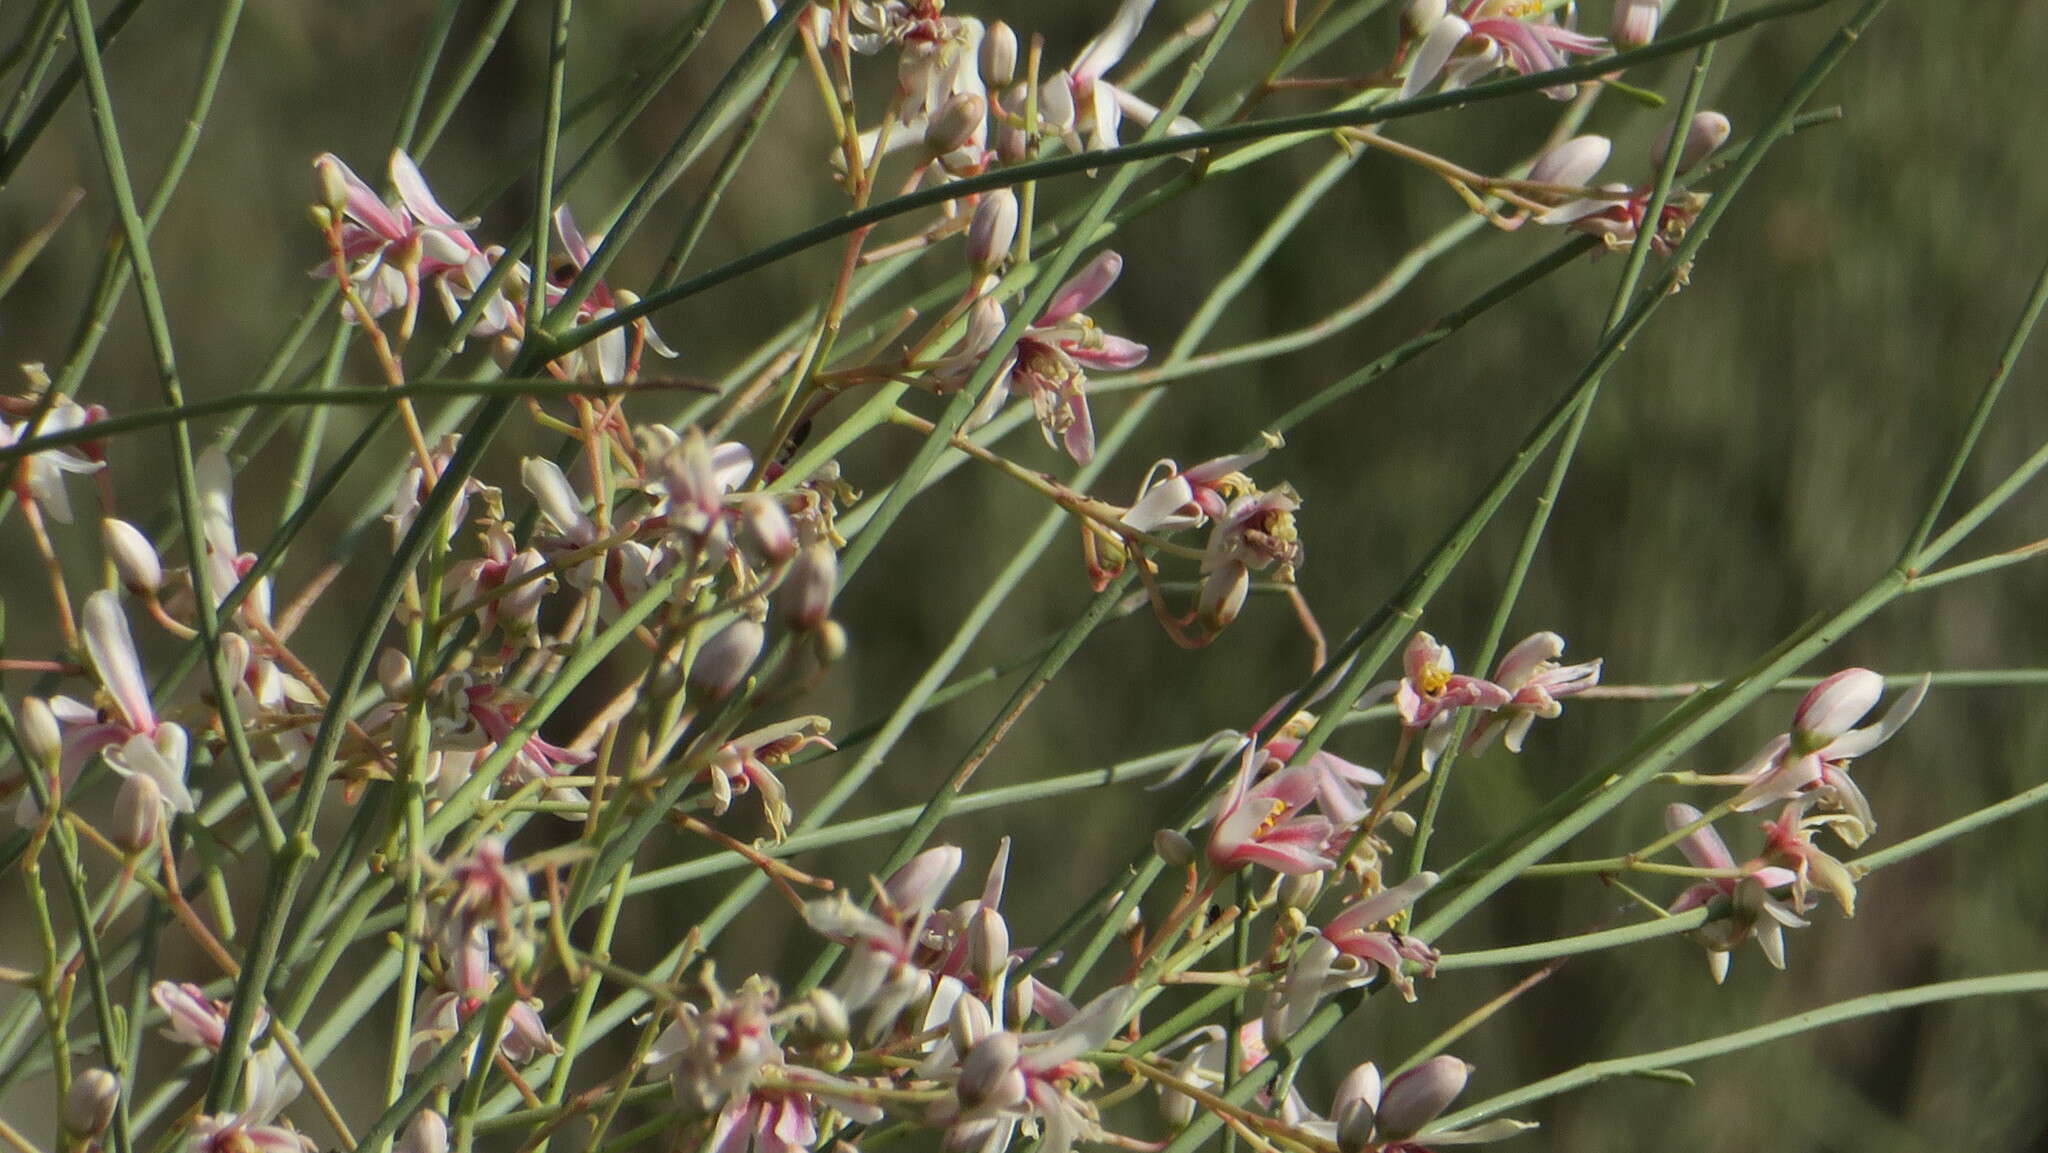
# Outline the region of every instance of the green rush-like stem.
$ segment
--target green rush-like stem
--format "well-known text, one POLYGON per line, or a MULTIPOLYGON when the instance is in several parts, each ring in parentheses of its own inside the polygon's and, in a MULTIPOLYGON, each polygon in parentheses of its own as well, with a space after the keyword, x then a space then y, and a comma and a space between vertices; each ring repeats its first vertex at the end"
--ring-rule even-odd
MULTIPOLYGON (((625 207, 549 314, 549 326, 558 318, 571 318, 651 212, 656 204, 694 159, 729 106, 735 106, 764 80, 790 46, 789 32, 806 9, 798 4, 783 5, 743 49, 727 76, 745 78, 719 91, 693 114, 691 121, 649 175, 636 186, 625 207)), ((579 347, 581 342, 560 342, 563 349, 579 347)))
MULTIPOLYGON (((4 150, 0 150, 0 188, 9 182, 30 149, 62 108, 85 75, 85 65, 82 57, 65 68, 24 119, 16 123, 12 114, 0 128, 0 140, 4 140, 4 150)), ((97 27, 92 23, 89 10, 81 20, 74 5, 69 14, 74 39, 83 41, 89 33, 96 45, 104 46, 114 41, 140 8, 144 0, 122 0, 97 27)), ((39 77, 63 41, 64 19, 51 24, 53 34, 39 50, 39 57, 25 79, 24 94, 28 89, 25 80, 39 77)))
POLYGON ((460 0, 441 0, 432 18, 421 32, 419 53, 416 57, 413 71, 402 96, 391 147, 395 150, 409 150, 425 107, 434 75, 445 54, 446 46, 462 4, 460 0))
POLYGON ((1941 513, 1959 481, 1989 420, 1990 415, 2044 308, 2048 306, 2048 263, 2044 265, 1990 376, 1978 397, 1956 449, 1919 522, 1913 530, 1900 554, 1900 564, 1919 566, 1918 556, 1936 527, 1941 513))
MULTIPOLYGON (((1591 380, 1553 457, 1552 465, 1526 525, 1480 645, 1474 667, 1481 675, 1494 665, 1523 588, 1572 465, 1601 383, 1598 375, 1591 380)), ((1472 722, 1473 710, 1462 710, 1455 722, 1452 738, 1435 767, 1410 845, 1408 874, 1422 873, 1437 814, 1457 763, 1459 751, 1472 722)), ((1640 231, 1630 246, 1603 325, 1603 335, 1611 335, 1628 314, 1654 244, 1640 231)), ((1711 41, 1700 48, 1670 129, 1670 140, 1682 142, 1702 97, 1716 45, 1711 41)), ((1669 147, 1659 168, 1642 220, 1654 231, 1678 177, 1683 148, 1669 147)), ((1716 0, 1711 19, 1717 22, 1727 17, 1728 0, 1716 0)))
POLYGON ((528 296, 525 306, 527 332, 540 330, 546 310, 546 292, 550 270, 549 240, 555 209, 556 165, 562 127, 572 0, 554 0, 548 40, 548 59, 542 106, 539 157, 536 172, 536 200, 530 235, 530 250, 534 272, 528 279, 528 296))
MULTIPOLYGON (((1632 1056, 1590 1062, 1439 1118, 1428 1128, 1439 1131, 1466 1125, 1545 1099, 1611 1079, 1634 1076, 1746 1050, 1820 1028, 1868 1016, 1946 1002, 1982 997, 2023 995, 2048 991, 2048 971, 2032 971, 1950 981, 1861 996, 1793 1015, 1765 1024, 1712 1038, 1632 1056)), ((1417 1140, 1428 1142, 1427 1130, 1417 1140)))
POLYGON ((753 148, 786 87, 802 60, 798 54, 786 53, 777 62, 775 68, 698 200, 689 218, 672 243, 654 280, 657 285, 670 284, 678 277, 707 229, 726 192, 753 148))
POLYGON ((1462 970, 1546 962, 1560 958, 1609 950, 1650 940, 1679 935, 1698 929, 1712 918, 1712 909, 1702 907, 1670 916, 1612 929, 1575 935, 1517 946, 1443 954, 1436 963, 1438 973, 1462 970))
POLYGON ((2048 800, 2048 783, 2044 783, 1928 830, 1889 847, 1864 854, 1846 863, 1860 876, 1914 857, 1970 832, 2015 815, 2048 800))
MULTIPOLYGON (((252 812, 256 815, 273 857, 283 848, 283 831, 261 784, 234 699, 234 689, 219 650, 219 625, 207 576, 209 544, 202 529, 201 501, 196 481, 189 428, 183 424, 171 425, 178 500, 186 538, 197 628, 206 651, 222 733, 252 812)), ((149 230, 138 207, 130 181, 97 43, 89 36, 80 35, 78 50, 102 161, 110 185, 166 404, 181 405, 183 397, 166 311, 149 248, 149 230)), ((216 39, 217 52, 224 53, 240 13, 240 0, 226 0, 216 39)), ((70 0, 74 29, 90 29, 92 20, 87 0, 70 0)), ((209 94, 216 71, 205 86, 209 94)))

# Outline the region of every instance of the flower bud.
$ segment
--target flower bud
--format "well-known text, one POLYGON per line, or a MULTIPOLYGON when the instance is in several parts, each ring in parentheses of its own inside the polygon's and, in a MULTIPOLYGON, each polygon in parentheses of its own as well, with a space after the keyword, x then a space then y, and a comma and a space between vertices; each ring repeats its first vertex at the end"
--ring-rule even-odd
POLYGON ((987 102, 985 97, 976 92, 960 92, 951 97, 931 119, 924 135, 925 148, 932 156, 943 156, 969 144, 986 119, 987 102))
POLYGON ((1195 850, 1188 838, 1173 828, 1160 828, 1153 836, 1153 850, 1170 867, 1184 867, 1195 861, 1195 850))
POLYGON ((834 620, 827 619, 815 630, 814 639, 817 656, 820 662, 829 665, 843 658, 848 648, 848 639, 846 631, 840 623, 834 620))
POLYGON ((342 163, 332 154, 323 153, 313 161, 317 189, 320 196, 320 204, 334 217, 339 217, 344 210, 349 196, 348 183, 342 163))
POLYGON ((1434 1058, 1395 1078, 1387 1084, 1377 1114, 1377 1127, 1381 1138, 1398 1140, 1412 1136, 1436 1118, 1463 1091, 1472 1067, 1458 1058, 1445 1055, 1434 1058))
POLYGON ((942 845, 919 853, 897 870, 883 883, 882 890, 885 900, 896 910, 928 910, 935 907, 962 864, 963 854, 958 846, 942 845))
POLYGON ((1594 133, 1575 137, 1545 152, 1530 169, 1528 180, 1534 183, 1569 186, 1584 186, 1590 182, 1611 155, 1612 141, 1608 138, 1594 133))
POLYGON ((408 1123, 394 1149, 394 1153, 448 1153, 449 1145, 448 1127, 440 1114, 430 1109, 421 1109, 408 1123))
POLYGON ((828 541, 818 540, 806 546, 798 552, 783 586, 780 598, 783 619, 790 628, 801 631, 817 628, 828 617, 838 580, 836 554, 828 541))
POLYGON ((1403 39, 1412 40, 1423 38, 1447 12, 1446 0, 1411 0, 1402 13, 1400 28, 1403 39))
POLYGON ((1008 1019, 1014 1022, 1025 1022, 1036 1010, 1039 983, 1031 975, 1023 975, 1009 983, 1007 998, 1008 1019))
POLYGON ((409 699, 413 693, 415 685, 411 661, 404 652, 394 647, 388 647, 380 652, 377 662, 376 676, 388 700, 396 702, 409 699))
POLYGON ((954 1001, 948 1020, 948 1036, 955 1048, 962 1053, 970 1052, 985 1038, 995 1031, 993 1019, 987 1007, 973 995, 962 995, 954 1001))
POLYGON ((756 493, 743 498, 740 504, 740 517, 749 538, 764 560, 771 564, 782 564, 796 552, 796 543, 789 517, 779 501, 767 495, 756 493))
POLYGON ((1321 870, 1304 874, 1290 875, 1283 877, 1279 890, 1279 899, 1284 909, 1307 910, 1312 906, 1322 891, 1325 877, 1321 870))
POLYGON ((26 752, 48 771, 54 772, 62 760, 63 742, 60 724, 47 702, 38 696, 24 699, 19 718, 19 733, 26 752))
POLYGON ((81 1138, 97 1137, 110 1124, 120 1096, 120 1084, 113 1074, 101 1068, 90 1068, 76 1075, 65 1097, 62 1112, 62 1122, 67 1132, 81 1138))
POLYGON ((1371 1149, 1377 1115, 1371 1105, 1362 1100, 1352 1100, 1333 1109, 1332 1120, 1335 1126, 1335 1140, 1339 1153, 1366 1153, 1371 1149))
POLYGON ((163 796, 160 788, 154 779, 142 772, 126 776, 116 796, 113 819, 112 838, 116 844, 130 852, 140 853, 155 844, 163 813, 163 796))
POLYGON ((145 536, 131 524, 115 518, 104 518, 101 525, 103 545, 125 587, 132 593, 141 596, 155 593, 163 583, 163 571, 156 551, 145 536))
POLYGON ((1010 938, 1006 920, 998 910, 984 906, 977 910, 969 925, 970 964, 985 988, 991 987, 1007 968, 1010 960, 1010 938))
POLYGON ((1643 47, 1651 42, 1655 35, 1662 16, 1662 0, 1616 0, 1612 33, 1613 42, 1618 49, 1625 50, 1643 47))
POLYGON ((1336 1139, 1341 1153, 1354 1153, 1368 1146, 1377 1123, 1377 1113, 1382 1097, 1381 1076, 1376 1066, 1368 1061, 1354 1068, 1339 1085, 1334 1095, 1331 1116, 1336 1125, 1336 1139))
POLYGON ((983 80, 992 88, 1001 88, 1010 84, 1015 77, 1019 53, 1019 38, 1014 29, 1000 19, 987 27, 981 47, 981 64, 983 80))
POLYGON ((688 684, 692 692, 713 703, 722 702, 738 688, 760 655, 764 640, 764 630, 760 624, 747 617, 740 617, 715 636, 700 649, 690 669, 688 684))
POLYGON ((1818 743, 1822 745, 1847 732, 1875 706, 1883 691, 1883 679, 1879 674, 1864 668, 1852 668, 1830 675, 1809 691, 1799 704, 1792 722, 1792 731, 1800 737, 1802 744, 1818 743))
POLYGON ((1250 589, 1250 573, 1243 563, 1230 563, 1219 568, 1202 583, 1197 605, 1197 622, 1209 633, 1220 632, 1234 620, 1241 610, 1250 589))
POLYGON ((805 996, 805 1005, 808 1012, 812 1031, 825 1038, 842 1041, 850 1032, 849 1014, 844 1002, 836 995, 825 989, 813 989, 805 996))
MULTIPOLYGON (((1713 111, 1703 111, 1696 114, 1690 122, 1681 147, 1678 171, 1683 172, 1693 169, 1727 142, 1732 132, 1732 126, 1726 115, 1713 111)), ((1666 158, 1672 131, 1668 125, 1659 136, 1653 151, 1653 161, 1660 169, 1666 158)))
POLYGON ((976 274, 985 274, 1001 263, 1009 253, 1018 226, 1019 208, 1016 196, 1006 187, 985 195, 977 206, 970 225, 967 241, 967 253, 970 267, 976 274))
POLYGON ((975 1046, 962 1063, 956 1091, 963 1109, 1002 1109, 1022 1102, 1026 1088, 1024 1078, 1018 1067, 1022 1044, 1016 1034, 1005 1031, 991 1034, 975 1046))

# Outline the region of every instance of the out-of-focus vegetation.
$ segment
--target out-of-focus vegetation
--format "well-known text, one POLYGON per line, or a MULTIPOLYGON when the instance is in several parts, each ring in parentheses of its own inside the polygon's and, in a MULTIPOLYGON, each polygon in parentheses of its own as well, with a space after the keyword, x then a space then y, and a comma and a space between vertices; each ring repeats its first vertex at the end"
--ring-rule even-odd
MULTIPOLYGON (((2031 135, 2048 117, 2037 46, 2048 41, 2048 7, 1900 0, 1819 94, 1845 116, 1781 145, 1706 248, 1688 287, 1610 375, 1509 636, 1554 627, 1617 684, 1696 680, 1730 672, 1891 564, 2048 249, 2048 163, 2031 135)), ((2048 814, 2030 813, 1872 878, 1853 922, 1823 909, 1781 975, 1746 950, 1718 989, 1692 945, 1670 940, 1568 963, 1459 1046, 1483 1086, 1505 1088, 1599 1056, 1657 1048, 1870 990, 2039 965, 2048 937, 2048 814)), ((240 388, 302 300, 320 243, 304 218, 316 151, 377 171, 409 57, 432 5, 283 3, 251 6, 207 136, 155 246, 192 397, 240 388)), ((2048 1004, 2002 998, 1887 1016, 1701 1067, 1698 1088, 1630 1081, 1545 1103, 1516 1149, 2025 1150, 2048 1138, 2048 1004)), ((1282 471, 1302 490, 1306 597, 1334 636, 1379 603, 1443 532, 1590 350, 1619 261, 1588 261, 1525 294, 1289 437, 1282 471)), ((1141 614, 1101 632, 1012 732, 980 779, 990 785, 1073 771, 1247 722, 1306 671, 1309 648, 1279 599, 1259 599, 1213 648, 1183 654, 1141 614)), ((884 711, 1041 510, 1021 489, 965 471, 926 498, 842 604, 854 651, 827 687, 841 728, 884 711), (934 595, 911 602, 889 572, 912 567, 951 574, 934 595)), ((1223 453, 1263 420, 1365 362, 1556 242, 1536 231, 1482 234, 1432 266, 1380 314, 1297 355, 1182 381, 1111 475, 1125 489, 1152 456, 1223 453)), ((1367 288, 1397 256, 1464 211, 1438 180, 1383 156, 1366 156, 1245 295, 1210 343, 1226 344, 1306 323, 1367 288)), ((2048 758, 2039 689, 1940 691, 1865 777, 1886 843, 2041 780, 2048 758)), ((1163 344, 1331 145, 1311 144, 1172 204, 1124 231, 1125 279, 1098 312, 1115 330, 1163 344)), ((81 103, 73 102, 0 195, 0 241, 27 234, 73 184, 88 198, 0 310, 0 353, 11 363, 61 356, 114 221, 81 103)), ((1844 643, 1823 668, 1863 663, 1887 671, 2048 665, 2040 571, 2024 567, 1895 605, 1844 643)), ((1165 797, 1125 787, 957 824, 963 845, 1016 837, 1012 919, 1031 940, 1110 874, 1167 808, 1165 797)), ((1622 745, 1663 705, 1575 702, 1516 759, 1497 753, 1460 767, 1436 845, 1443 861, 1481 842, 1622 745)), ((707 265, 839 211, 813 93, 796 84, 696 258, 707 265)), ((543 13, 524 10, 425 168, 453 204, 486 186, 536 129, 543 13)), ((180 122, 212 3, 148 3, 108 57, 134 171, 149 181, 180 122)), ((822 249, 657 318, 689 373, 715 375, 807 305, 838 255, 822 249)), ((1354 1060, 1398 1057, 1525 974, 1493 969, 1425 983, 1419 1005, 1378 1000, 1303 1073, 1315 1099, 1354 1060)), ((1627 901, 1590 879, 1523 881, 1440 944, 1454 951, 1596 928, 1627 901)), ((1723 48, 1709 98, 1745 133, 1833 28, 1833 7, 1723 48)), ((966 750, 1002 697, 986 689, 919 723, 876 780, 864 810, 918 803, 966 750)), ((1428 126, 1428 142, 1476 168, 1499 168, 1536 147, 1555 108, 1535 96, 1464 111, 1428 126)), ((594 220, 667 143, 716 73, 709 64, 685 72, 572 199, 594 220)), ((1966 502, 2044 438, 2048 353, 2029 353, 1958 493, 1966 502)), ((1500 520, 1422 623, 1454 647, 1475 646, 1520 533, 1515 515, 1500 520)), ((620 69, 677 5, 594 0, 578 5, 572 89, 620 69)), ((1003 659, 1067 622, 1087 596, 1078 560, 1038 572, 980 644, 981 663, 1003 659)), ((119 410, 157 403, 147 343, 133 306, 119 312, 87 394, 119 410)), ((1101 21, 1101 3, 955 4, 1040 29, 1060 57, 1101 21)), ((124 445, 115 480, 132 517, 166 500, 164 446, 145 437, 124 445)), ((1681 768, 1725 772, 1784 724, 1790 695, 1758 708, 1681 768)), ((722 941, 732 955, 801 963, 816 939, 779 910, 722 941)), ((245 518, 282 505, 298 420, 240 473, 245 518)), ((1571 850, 1580 857, 1623 852, 1656 832, 1661 786, 1571 850)), ((1655 115, 1610 98, 1590 124, 1617 137, 1615 170, 1640 171, 1655 115)), ((1317 72, 1359 72, 1381 63, 1392 36, 1388 11, 1334 50, 1317 72)), ((1987 547, 2017 546, 2048 533, 2039 496, 2022 499, 1985 532, 1987 547)), ((347 520, 348 499, 286 566, 288 584, 316 569, 347 520)), ((654 956, 697 908, 686 894, 625 947, 654 956)), ((702 60, 725 59, 755 24, 750 5, 732 5, 702 60)), ((1350 729, 1333 747, 1371 765, 1388 755, 1392 730, 1350 729)), ((806 864, 847 877, 878 861, 879 843, 806 864)), ((7 626, 13 652, 49 649, 45 623, 17 615, 7 626)), ((0 589, 13 601, 36 577, 23 553, 0 562, 0 589)), ((383 565, 376 545, 327 594, 345 598, 383 565)), ((800 810, 837 761, 792 773, 800 810)), ((856 486, 872 454, 912 451, 908 435, 846 459, 856 486)), ((1171 0, 1153 18, 1150 43, 1193 9, 1171 0)), ((348 637, 308 635, 306 651, 331 663, 348 637)), ((660 256, 637 251, 614 281, 633 284, 660 256)), ((525 182, 482 215, 517 220, 525 182)), ((464 43, 486 5, 463 4, 452 42, 464 43)), ((503 438, 501 462, 542 442, 528 430, 503 438)), ((1682 63, 1636 78, 1675 94, 1682 63)), ((358 505, 385 476, 366 468, 351 480, 358 505)), ((1666 27, 1686 28, 1704 6, 1681 2, 1666 27)), ((336 410, 329 436, 355 428, 360 414, 336 410)), ((680 226, 692 184, 662 213, 680 226)), ((3 34, 35 6, 0 11, 3 34)))

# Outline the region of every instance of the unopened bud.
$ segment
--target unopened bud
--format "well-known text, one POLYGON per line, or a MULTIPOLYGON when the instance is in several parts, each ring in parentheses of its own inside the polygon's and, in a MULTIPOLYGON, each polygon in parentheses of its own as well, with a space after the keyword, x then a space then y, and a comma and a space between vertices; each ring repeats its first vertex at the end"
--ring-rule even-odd
POLYGON ((783 620, 793 629, 803 631, 816 628, 828 618, 838 580, 836 553, 828 541, 818 540, 799 550, 786 579, 779 597, 783 620))
POLYGON ((92 1068, 76 1074, 65 1097, 62 1113, 62 1122, 67 1132, 80 1138, 92 1138, 102 1133, 110 1123, 119 1100, 121 1085, 112 1073, 100 1068, 92 1068))
POLYGON ((1324 884, 1324 875, 1320 870, 1308 873, 1283 877, 1279 890, 1279 900, 1284 908, 1296 910, 1307 910, 1313 905, 1320 894, 1324 884))
POLYGON ((155 844, 163 812, 163 800, 161 790, 154 779, 143 773, 134 773, 126 777, 116 795, 113 818, 112 839, 121 847, 131 852, 142 852, 155 844))
POLYGON ((815 630, 813 637, 817 658, 823 664, 834 664, 845 656, 849 644, 846 630, 838 621, 827 619, 815 630))
POLYGON ((29 697, 24 700, 20 715, 19 727, 20 737, 27 753, 48 772, 54 772, 61 761, 63 752, 63 740, 60 724, 47 702, 41 697, 29 697))
POLYGON ((1010 958, 1010 936, 1005 918, 996 910, 985 906, 977 910, 969 926, 970 961, 976 976, 980 978, 984 988, 992 987, 997 978, 1007 969, 1010 958))
MULTIPOLYGON (((1703 111, 1696 114, 1689 123, 1680 151, 1678 171, 1683 172, 1693 169, 1727 142, 1732 132, 1732 124, 1725 115, 1714 111, 1703 111)), ((1668 125, 1657 139, 1653 154, 1653 161, 1660 169, 1665 162, 1670 144, 1671 130, 1668 125)))
POLYGON ((1576 187, 1588 184, 1611 155, 1612 143, 1609 138, 1594 133, 1575 137, 1545 152, 1530 169, 1528 180, 1533 183, 1576 187))
POLYGON ((1036 1010, 1038 982, 1031 975, 1023 975, 1012 981, 1008 987, 1007 1002, 1008 1020, 1020 1025, 1031 1017, 1036 1010))
POLYGON ((1377 1127, 1381 1138, 1398 1140, 1412 1136, 1440 1115, 1464 1089, 1472 1067, 1455 1057, 1439 1055, 1387 1083, 1377 1114, 1377 1127))
POLYGON ((959 846, 941 845, 919 853, 895 871, 882 885, 883 896, 891 907, 897 910, 929 910, 935 907, 961 866, 964 855, 959 846))
POLYGON ((431 1109, 421 1109, 407 1125, 398 1143, 394 1148, 394 1153, 449 1153, 449 1135, 446 1121, 439 1113, 431 1109))
POLYGON ((1662 0, 1616 0, 1612 36, 1615 45, 1618 49, 1625 50, 1643 47, 1651 42, 1655 35, 1662 16, 1662 0))
POLYGON ((1170 867, 1185 867, 1195 861, 1195 848, 1186 836, 1171 828, 1160 828, 1153 836, 1153 850, 1170 867))
POLYGON ((690 669, 688 684, 692 692, 713 703, 724 701, 738 688, 760 655, 764 640, 764 631, 761 625, 748 617, 740 617, 716 635, 700 649, 690 669))
POLYGON ((963 1054, 971 1051, 985 1038, 995 1031, 993 1019, 987 1007, 974 995, 962 995, 954 1001, 948 1022, 948 1035, 955 1048, 963 1054))
POLYGON ((132 593, 141 596, 155 593, 163 583, 163 572, 157 552, 140 530, 127 522, 113 518, 104 518, 101 525, 103 545, 123 584, 132 593))
POLYGON ((1407 40, 1417 40, 1423 38, 1447 12, 1446 0, 1411 0, 1402 13, 1400 28, 1402 37, 1407 40))
POLYGON ((1008 86, 1015 77, 1019 53, 1019 38, 1014 29, 1003 21, 997 21, 987 27, 981 47, 982 78, 992 89, 1008 86))
POLYGON ((1335 1125, 1335 1141, 1339 1153, 1366 1153, 1371 1149, 1376 1120, 1375 1110, 1367 1101, 1355 1100, 1346 1103, 1335 1110, 1332 1120, 1335 1125))
POLYGON ((985 195, 977 206, 968 231, 967 252, 970 269, 979 274, 984 274, 999 265, 1008 254, 1014 240, 1019 218, 1019 208, 1016 196, 1006 187, 985 195))
POLYGON ((344 167, 333 154, 323 154, 315 158, 313 163, 321 206, 331 214, 330 219, 338 216, 344 211, 349 195, 349 189, 344 167))
POLYGON ((924 138, 925 149, 933 156, 943 156, 969 144, 986 119, 987 98, 976 92, 958 92, 946 102, 928 124, 924 138))
POLYGON ((805 996, 805 1005, 809 1016, 811 1029, 824 1038, 838 1040, 846 1038, 850 1031, 849 1012, 840 997, 825 989, 813 989, 805 996))
POLYGON ((742 499, 740 507, 741 520, 754 547, 769 564, 780 564, 788 560, 796 551, 796 543, 789 517, 779 500, 757 492, 742 499))
POLYGON ((1248 569, 1241 563, 1227 564, 1210 574, 1201 587, 1197 605, 1197 621, 1209 634, 1219 632, 1226 627, 1237 617, 1249 593, 1250 577, 1248 569))
POLYGON ((415 685, 411 661, 404 652, 394 647, 387 647, 379 653, 376 669, 376 675, 379 683, 389 701, 401 701, 409 699, 413 693, 415 685))

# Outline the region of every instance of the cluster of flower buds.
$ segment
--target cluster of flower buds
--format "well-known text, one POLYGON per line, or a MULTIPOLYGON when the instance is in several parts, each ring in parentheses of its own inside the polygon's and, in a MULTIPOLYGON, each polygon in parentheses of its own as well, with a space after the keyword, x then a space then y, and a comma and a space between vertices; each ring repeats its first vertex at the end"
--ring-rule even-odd
POLYGON ((1854 849, 1877 829, 1869 801, 1850 773, 1853 761, 1888 741, 1915 714, 1931 683, 1924 676, 1899 698, 1877 723, 1858 727, 1884 693, 1884 677, 1868 669, 1850 668, 1823 679, 1799 702, 1789 730, 1776 736, 1735 773, 1719 775, 1680 774, 1685 783, 1736 786, 1740 791, 1716 811, 1749 812, 1779 804, 1777 818, 1763 822, 1764 848, 1760 855, 1738 866, 1724 840, 1697 808, 1679 803, 1666 808, 1665 822, 1692 867, 1720 872, 1684 890, 1670 909, 1676 912, 1728 903, 1696 936, 1708 948, 1711 970, 1717 983, 1728 972, 1730 951, 1754 937, 1774 968, 1785 967, 1783 929, 1804 927, 1817 888, 1834 898, 1846 916, 1855 914, 1855 871, 1816 844, 1813 835, 1824 830, 1854 849))
MULTIPOLYGON (((859 0, 846 6, 843 26, 831 6, 812 5, 808 27, 813 39, 827 44, 842 36, 850 51, 871 56, 893 48, 898 53, 896 89, 889 122, 859 134, 859 159, 913 149, 916 157, 906 187, 940 183, 1029 158, 1043 144, 1062 143, 1074 152, 1115 148, 1126 121, 1142 130, 1158 119, 1161 109, 1105 77, 1134 45, 1156 0, 1123 0, 1103 31, 1085 43, 1065 68, 1041 78, 1035 91, 1019 70, 1019 34, 1003 21, 988 25, 974 17, 950 17, 933 0, 859 0)), ((1193 120, 1179 116, 1165 130, 1171 136, 1200 130, 1193 120)), ((843 166, 849 158, 842 150, 834 159, 843 166)))

